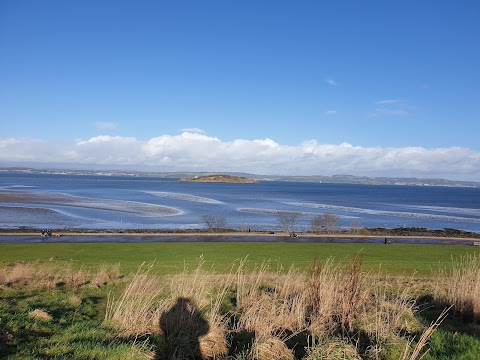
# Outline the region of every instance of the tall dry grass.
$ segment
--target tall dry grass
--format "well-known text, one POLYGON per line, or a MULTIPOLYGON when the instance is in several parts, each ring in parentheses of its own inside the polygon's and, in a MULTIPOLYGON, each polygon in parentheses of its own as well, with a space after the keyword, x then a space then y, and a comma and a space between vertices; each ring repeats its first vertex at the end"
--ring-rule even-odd
POLYGON ((480 321, 480 256, 476 254, 470 254, 456 259, 452 259, 452 267, 448 270, 439 270, 436 281, 433 286, 434 293, 434 297, 438 304, 442 306, 452 306, 455 313, 459 314, 467 320, 474 321, 480 321))
POLYGON ((437 323, 426 329, 415 318, 416 307, 408 287, 403 287, 386 277, 362 272, 360 256, 344 262, 336 262, 332 259, 315 263, 310 272, 301 272, 292 267, 287 271, 280 269, 272 271, 268 263, 259 264, 254 270, 247 270, 245 259, 238 262, 229 274, 217 274, 210 269, 205 270, 202 259, 196 269, 167 277, 158 277, 151 274, 151 267, 141 267, 119 298, 109 297, 105 323, 122 334, 137 335, 158 332, 160 339, 157 354, 157 358, 180 359, 195 354, 205 359, 219 359, 242 354, 242 359, 286 359, 305 358, 310 360, 338 358, 351 359, 381 359, 386 357, 412 360, 420 358, 437 323), (414 336, 420 340, 414 342, 414 336))
POLYGON ((113 328, 121 335, 128 336, 135 336, 155 333, 161 335, 157 357, 161 359, 170 359, 195 358, 199 351, 209 357, 217 357, 227 352, 226 330, 225 319, 220 312, 221 304, 226 295, 234 275, 217 275, 210 271, 204 270, 204 261, 200 259, 197 268, 190 272, 186 267, 182 273, 162 278, 151 274, 153 264, 147 265, 143 264, 120 295, 116 297, 113 293, 109 294, 106 310, 105 321, 106 326, 113 328), (205 331, 197 331, 203 327, 205 331))
POLYGON ((311 328, 314 334, 318 336, 330 335, 340 333, 345 336, 353 331, 354 327, 354 322, 357 318, 363 305, 368 298, 368 294, 366 285, 367 275, 361 269, 361 257, 356 257, 345 263, 335 263, 332 258, 323 263, 317 261, 314 263, 313 272, 309 278, 306 285, 306 290, 308 297, 308 307, 311 312, 310 316, 311 328))
POLYGON ((105 318, 106 325, 118 329, 121 334, 126 335, 148 334, 158 332, 158 320, 162 311, 167 306, 168 300, 161 298, 165 291, 162 284, 157 277, 150 274, 153 264, 146 266, 142 264, 125 289, 118 298, 112 291, 108 294, 105 318))
POLYGON ((424 351, 428 344, 428 342, 435 331, 441 324, 446 318, 451 307, 444 309, 437 319, 433 322, 430 325, 421 335, 417 343, 412 347, 414 339, 410 339, 405 347, 401 360, 412 360, 421 359, 428 350, 424 351))

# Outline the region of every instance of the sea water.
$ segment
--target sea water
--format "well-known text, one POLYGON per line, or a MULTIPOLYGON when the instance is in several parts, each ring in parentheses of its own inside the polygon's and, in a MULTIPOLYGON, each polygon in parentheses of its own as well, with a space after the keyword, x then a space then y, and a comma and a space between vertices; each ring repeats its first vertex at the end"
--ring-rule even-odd
POLYGON ((0 193, 10 196, 10 201, 0 201, 0 227, 13 228, 24 226, 47 228, 80 228, 103 229, 114 228, 159 229, 193 229, 206 227, 202 217, 208 215, 224 218, 229 228, 241 230, 281 230, 276 214, 280 211, 300 213, 297 227, 298 232, 308 230, 314 217, 319 214, 332 214, 338 217, 338 225, 343 228, 356 227, 422 227, 430 229, 453 228, 480 233, 480 188, 449 187, 370 185, 274 181, 263 181, 258 184, 201 183, 181 182, 176 179, 145 177, 30 174, 0 173, 0 193), (11 195, 19 195, 16 199, 11 195))

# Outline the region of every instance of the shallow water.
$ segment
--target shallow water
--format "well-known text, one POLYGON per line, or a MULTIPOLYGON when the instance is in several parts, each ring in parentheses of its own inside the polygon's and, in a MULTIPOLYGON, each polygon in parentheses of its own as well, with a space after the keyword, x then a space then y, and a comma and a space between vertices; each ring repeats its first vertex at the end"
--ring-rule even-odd
POLYGON ((180 182, 170 179, 126 177, 10 174, 0 173, 0 212, 0 227, 13 228, 21 226, 47 228, 124 229, 193 229, 206 227, 201 216, 210 215, 225 218, 229 228, 241 230, 249 229, 275 231, 280 230, 276 215, 278 211, 292 211, 302 215, 294 230, 301 231, 309 230, 313 217, 319 214, 331 213, 339 217, 339 227, 424 227, 430 229, 453 228, 480 233, 480 189, 474 188, 424 187, 416 186, 381 186, 315 183, 283 182, 262 182, 258 184, 221 184, 180 182))

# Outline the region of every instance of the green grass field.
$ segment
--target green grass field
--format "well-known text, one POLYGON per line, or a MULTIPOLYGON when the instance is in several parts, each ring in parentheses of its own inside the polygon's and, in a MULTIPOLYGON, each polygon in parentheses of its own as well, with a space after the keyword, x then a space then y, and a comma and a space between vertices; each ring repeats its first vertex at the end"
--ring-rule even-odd
POLYGON ((452 260, 466 254, 480 253, 477 247, 446 245, 360 244, 348 244, 242 243, 211 242, 207 243, 93 243, 71 244, 67 243, 55 244, 0 244, 0 262, 5 263, 36 260, 47 261, 54 259, 72 263, 76 266, 94 268, 102 264, 111 264, 120 263, 122 272, 127 273, 134 272, 140 264, 155 262, 155 271, 161 274, 179 273, 186 266, 193 269, 202 255, 206 266, 220 272, 226 272, 236 260, 248 257, 248 263, 252 266, 268 260, 275 269, 279 263, 286 269, 293 265, 301 269, 309 267, 315 259, 325 260, 332 257, 336 260, 341 261, 358 254, 362 254, 364 270, 385 271, 393 275, 411 275, 415 273, 419 276, 428 276, 432 271, 451 266, 452 260))
MULTIPOLYGON (((262 278, 257 284, 253 279, 252 302, 237 303, 232 289, 245 285, 247 276, 230 284, 218 310, 218 316, 252 317, 250 321, 272 338, 277 332, 269 330, 270 318, 285 321, 293 317, 292 327, 299 321, 305 321, 305 313, 296 311, 295 301, 302 304, 302 309, 312 309, 308 294, 318 293, 314 303, 324 301, 319 309, 328 309, 328 297, 334 297, 332 311, 344 308, 343 302, 354 289, 369 296, 355 298, 367 300, 350 312, 355 315, 354 328, 344 336, 337 332, 316 340, 333 342, 342 351, 352 351, 361 357, 325 355, 322 351, 331 347, 309 347, 320 353, 307 357, 301 337, 298 344, 280 341, 298 359, 351 358, 369 360, 397 360, 406 348, 407 341, 413 338, 412 348, 419 340, 420 335, 452 301, 434 291, 436 285, 450 289, 462 284, 458 292, 468 300, 478 298, 478 273, 480 248, 475 246, 379 244, 344 244, 215 242, 193 243, 82 243, 0 244, 0 359, 129 359, 164 358, 165 344, 160 341, 162 335, 159 329, 149 326, 130 334, 105 322, 110 294, 120 295, 136 277, 123 275, 134 273, 142 263, 153 264, 151 275, 174 275, 138 277, 153 285, 135 287, 130 300, 134 306, 127 305, 119 314, 128 318, 127 325, 142 324, 142 309, 146 309, 145 314, 156 314, 152 321, 156 325, 170 305, 157 314, 162 299, 175 298, 181 294, 203 305, 202 314, 216 311, 209 300, 222 293, 217 282, 229 277, 218 276, 209 272, 228 273, 234 263, 247 258, 246 267, 252 268, 267 261, 273 273, 280 265, 286 270, 292 265, 308 274, 306 279, 293 274, 268 274, 263 279, 258 266, 251 279, 262 278), (460 269, 458 260, 468 255, 470 262, 451 283, 441 269, 460 269), (200 276, 180 276, 185 267, 194 271, 201 257, 204 262, 200 276), (331 258, 343 265, 357 263, 372 274, 365 274, 350 266, 336 267, 335 263, 324 261, 331 258), (313 271, 314 260, 323 261, 325 273, 313 271), (369 351, 370 344, 381 350, 380 355, 369 351), (137 299, 150 301, 148 307, 136 303, 137 299), (369 335, 361 341, 355 335, 363 332, 369 335), (417 303, 422 312, 412 315, 417 303), (372 323, 371 316, 385 316, 372 323), (375 290, 380 284, 386 288, 381 291, 375 290), (286 287, 285 298, 279 295, 286 287), (376 276, 385 272, 392 276, 376 276), (362 260, 353 260, 360 253, 362 260), (378 323, 379 327, 372 330, 371 326, 378 323), (368 281, 358 282, 363 278, 368 276, 368 281), (403 291, 411 297, 403 298, 403 291), (297 281, 304 285, 295 287, 297 281)), ((430 351, 424 359, 480 359, 480 331, 478 314, 452 310, 448 318, 433 334, 427 347, 430 351)), ((246 352, 255 345, 242 342, 235 337, 249 333, 232 327, 228 332, 220 332, 227 345, 222 354, 228 353, 228 360, 250 360, 258 357, 246 352)), ((337 316, 324 319, 342 319, 337 316)), ((420 357, 405 357, 416 360, 420 357)))

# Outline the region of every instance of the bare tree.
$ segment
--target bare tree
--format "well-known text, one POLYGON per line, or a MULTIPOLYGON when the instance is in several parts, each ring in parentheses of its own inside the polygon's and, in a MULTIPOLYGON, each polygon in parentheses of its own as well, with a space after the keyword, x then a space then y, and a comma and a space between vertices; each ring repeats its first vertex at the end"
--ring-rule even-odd
POLYGON ((349 223, 349 225, 350 229, 353 234, 359 234, 361 231, 361 223, 359 221, 355 220, 351 220, 349 223))
POLYGON ((328 234, 330 234, 335 231, 338 226, 339 219, 338 216, 332 214, 326 213, 328 214, 324 214, 325 218, 326 229, 328 234))
POLYGON ((329 234, 333 233, 336 228, 337 228, 339 219, 338 216, 331 214, 327 213, 325 214, 321 214, 317 215, 313 218, 311 227, 313 232, 317 234, 325 232, 329 234))
POLYGON ((311 232, 312 230, 315 234, 319 234, 322 233, 325 229, 325 225, 324 216, 322 215, 316 215, 312 220, 311 227, 311 232))
POLYGON ((285 232, 293 232, 301 216, 301 213, 295 212, 281 211, 277 211, 276 214, 277 220, 279 224, 285 232))
POLYGON ((239 223, 238 226, 239 231, 244 232, 248 232, 250 229, 248 225, 246 223, 242 222, 243 223, 239 223))
POLYGON ((210 232, 218 232, 221 230, 226 228, 227 223, 225 218, 221 216, 217 216, 207 214, 203 215, 202 214, 202 219, 204 222, 207 228, 210 232))

